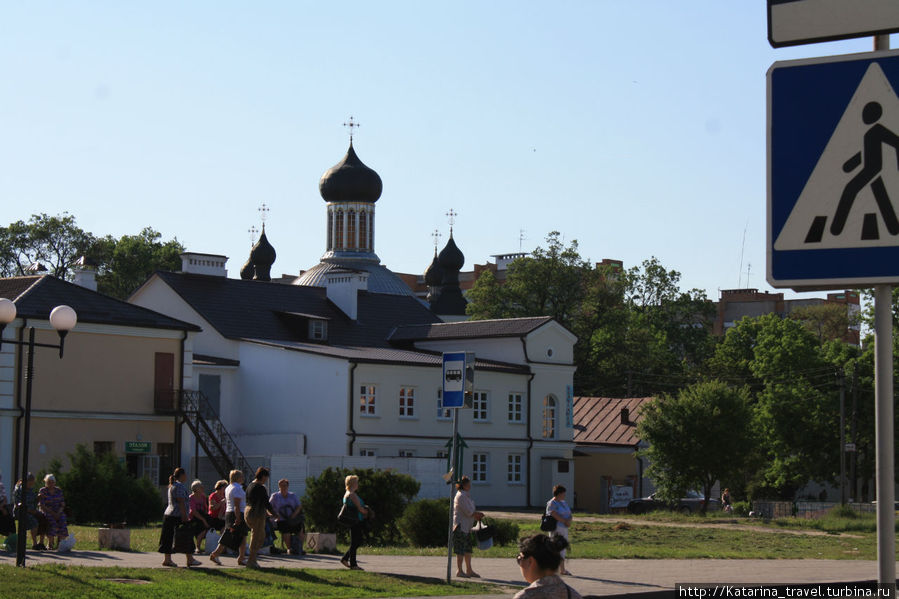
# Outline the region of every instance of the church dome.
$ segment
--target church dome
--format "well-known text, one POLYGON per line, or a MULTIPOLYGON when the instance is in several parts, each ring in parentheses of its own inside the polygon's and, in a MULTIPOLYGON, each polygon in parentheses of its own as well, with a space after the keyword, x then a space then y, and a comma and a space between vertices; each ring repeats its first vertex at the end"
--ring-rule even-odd
POLYGON ((261 268, 270 268, 273 264, 276 258, 276 253, 274 248, 267 239, 264 228, 259 239, 252 249, 250 256, 250 261, 256 266, 257 270, 261 268))
POLYGON ((442 285, 444 276, 444 269, 441 265, 435 247, 434 257, 431 264, 429 265, 424 274, 425 284, 430 287, 434 287, 442 285))
POLYGON ((447 270, 451 270, 457 272, 461 270, 464 264, 464 255, 454 242, 452 235, 450 237, 446 245, 439 255, 439 262, 442 267, 447 270))
POLYGON ((323 199, 328 202, 360 202, 373 203, 378 200, 382 192, 382 182, 380 176, 373 170, 363 164, 356 154, 351 142, 348 151, 341 161, 324 173, 319 184, 320 193, 323 199))

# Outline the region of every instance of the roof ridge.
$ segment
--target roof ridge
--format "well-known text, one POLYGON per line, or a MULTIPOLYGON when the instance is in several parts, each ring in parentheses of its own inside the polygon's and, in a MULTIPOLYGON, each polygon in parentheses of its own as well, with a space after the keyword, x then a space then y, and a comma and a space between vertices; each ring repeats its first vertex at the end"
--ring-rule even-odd
POLYGON ((29 293, 39 285, 44 279, 51 275, 33 275, 31 276, 10 277, 8 278, 21 279, 33 278, 36 280, 30 285, 15 298, 14 297, 13 302, 25 297, 29 293))

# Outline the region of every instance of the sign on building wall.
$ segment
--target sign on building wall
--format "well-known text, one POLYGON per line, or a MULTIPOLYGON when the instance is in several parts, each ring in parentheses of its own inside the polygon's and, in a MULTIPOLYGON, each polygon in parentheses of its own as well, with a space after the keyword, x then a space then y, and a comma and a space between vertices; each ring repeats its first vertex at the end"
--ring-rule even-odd
POLYGON ((147 441, 125 441, 125 453, 150 453, 151 449, 151 442, 147 441))
POLYGON ((626 508, 629 503, 634 497, 633 487, 630 485, 609 485, 609 508, 626 508))

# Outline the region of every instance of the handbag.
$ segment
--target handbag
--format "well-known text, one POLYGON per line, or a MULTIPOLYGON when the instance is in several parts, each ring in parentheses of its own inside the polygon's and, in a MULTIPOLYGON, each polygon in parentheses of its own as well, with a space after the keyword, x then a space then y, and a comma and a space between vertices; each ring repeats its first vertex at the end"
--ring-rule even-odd
POLYGON ((493 527, 485 524, 482 519, 474 530, 477 541, 478 547, 481 550, 487 550, 493 546, 493 533, 494 535, 493 527))
POLYGON ((172 550, 173 553, 193 553, 196 548, 194 541, 194 534, 193 527, 188 523, 178 525, 175 529, 174 542, 172 550))
POLYGON ((540 529, 545 532, 551 532, 555 531, 557 526, 558 522, 551 514, 544 514, 541 519, 540 529))
POLYGON ((359 512, 355 505, 351 502, 344 502, 338 514, 338 524, 350 528, 361 522, 358 517, 359 512))
POLYGON ((218 544, 230 550, 238 550, 243 540, 243 535, 230 528, 226 528, 220 538, 218 544))

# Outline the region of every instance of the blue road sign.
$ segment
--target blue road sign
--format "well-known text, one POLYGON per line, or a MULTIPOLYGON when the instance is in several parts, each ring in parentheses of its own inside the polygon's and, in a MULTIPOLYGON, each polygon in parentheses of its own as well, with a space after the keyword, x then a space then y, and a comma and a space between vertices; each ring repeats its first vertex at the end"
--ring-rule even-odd
POLYGON ((800 289, 857 287, 899 282, 899 96, 899 52, 880 52, 777 62, 768 71, 768 134, 767 279, 772 286, 800 289))
POLYGON ((460 408, 464 406, 465 383, 465 366, 466 352, 443 353, 443 408, 460 408))

